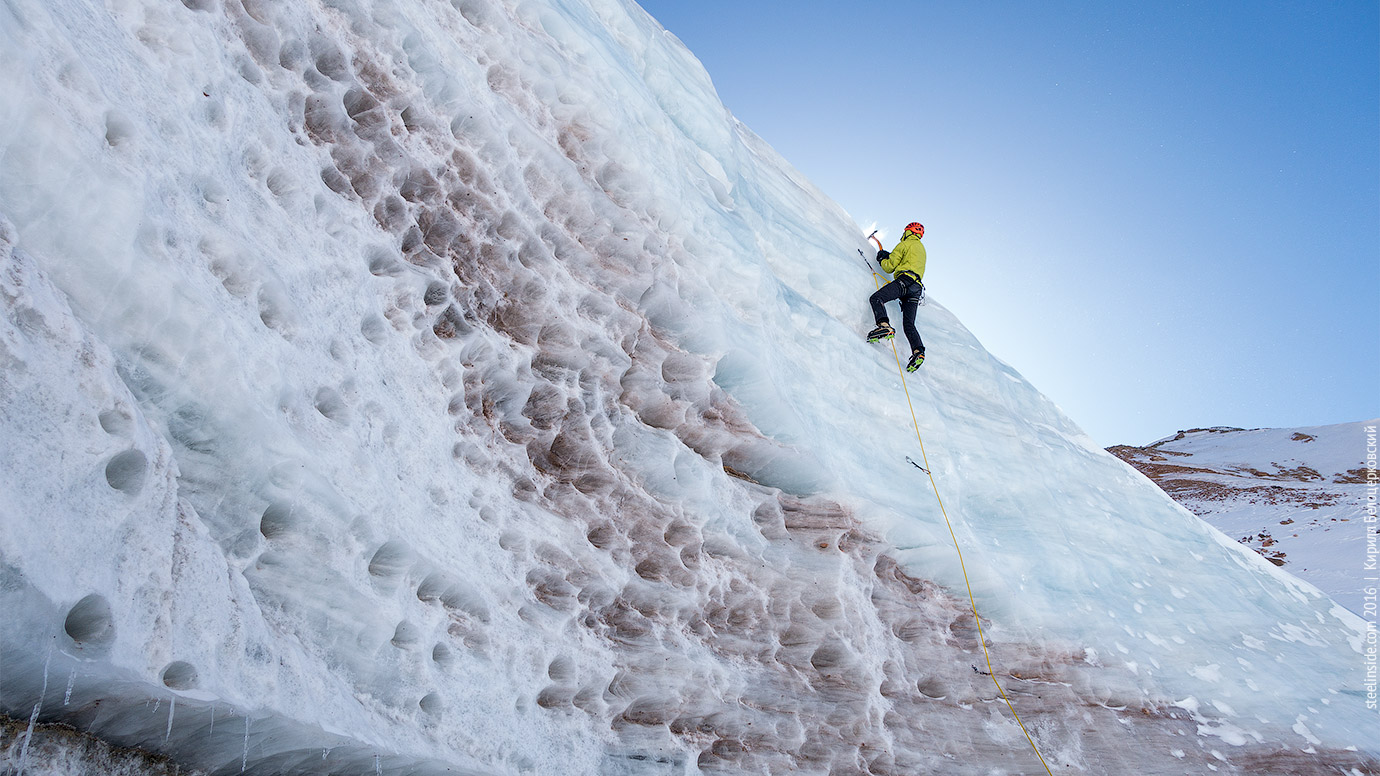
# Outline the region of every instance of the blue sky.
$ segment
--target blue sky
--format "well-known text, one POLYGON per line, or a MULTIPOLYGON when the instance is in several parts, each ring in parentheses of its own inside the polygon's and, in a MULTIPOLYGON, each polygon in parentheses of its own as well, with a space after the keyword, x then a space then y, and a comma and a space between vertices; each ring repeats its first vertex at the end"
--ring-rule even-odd
POLYGON ((849 3, 638 0, 702 60, 726 106, 866 226, 875 223, 892 240, 911 219, 926 223, 927 285, 995 354, 1021 371, 1102 444, 1145 443, 1194 426, 1303 427, 1380 416, 1380 10, 1376 2, 1026 2, 923 3, 874 0, 849 3))

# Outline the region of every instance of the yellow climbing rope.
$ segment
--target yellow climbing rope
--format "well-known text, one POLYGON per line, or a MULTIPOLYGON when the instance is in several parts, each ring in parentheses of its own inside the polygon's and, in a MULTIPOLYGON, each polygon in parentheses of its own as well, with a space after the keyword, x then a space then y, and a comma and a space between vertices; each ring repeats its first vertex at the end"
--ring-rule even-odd
MULTIPOLYGON (((897 349, 893 338, 891 345, 894 354, 922 456, 925 472, 929 479, 955 548, 957 552, 971 607, 977 626, 979 638, 987 665, 988 673, 1046 772, 1052 776, 1052 772, 1016 711, 1012 703, 997 679, 985 641, 980 617, 977 612, 975 600, 962 555, 955 533, 934 479, 925 451, 924 444, 897 349)), ((874 282, 880 290, 879 274, 873 271, 874 282)))

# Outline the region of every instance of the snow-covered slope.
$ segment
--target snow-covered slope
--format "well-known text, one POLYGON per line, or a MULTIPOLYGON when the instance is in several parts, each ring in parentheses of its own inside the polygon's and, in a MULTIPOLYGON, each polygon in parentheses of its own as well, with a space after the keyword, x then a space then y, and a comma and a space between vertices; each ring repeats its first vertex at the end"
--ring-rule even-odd
POLYGON ((1137 468, 1185 507, 1225 533, 1318 588, 1356 613, 1362 612, 1368 582, 1366 569, 1368 528, 1367 505, 1374 506, 1374 469, 1367 469, 1367 447, 1373 448, 1378 420, 1315 427, 1247 430, 1236 428, 1191 429, 1143 447, 1119 446, 1108 450, 1137 468))
POLYGON ((986 675, 960 564, 934 492, 905 456, 921 457, 906 398, 910 396, 1003 685, 1052 769, 1088 773, 1375 773, 1377 713, 1365 707, 1362 621, 1197 519, 1093 442, 1009 367, 994 358, 937 302, 921 311, 930 361, 903 386, 893 353, 861 343, 873 279, 858 260, 858 227, 724 110, 696 59, 634 4, 623 0, 108 0, 10 0, 0 5, 0 603, 0 708, 19 720, 58 721, 216 773, 1036 773, 1044 770, 986 675))

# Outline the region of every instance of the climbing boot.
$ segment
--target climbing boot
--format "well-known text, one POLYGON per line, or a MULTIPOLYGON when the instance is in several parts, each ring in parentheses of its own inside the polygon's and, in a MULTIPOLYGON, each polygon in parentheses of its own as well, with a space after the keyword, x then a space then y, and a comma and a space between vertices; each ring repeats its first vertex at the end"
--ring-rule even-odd
POLYGON ((867 340, 869 343, 882 341, 890 339, 894 336, 895 331, 888 322, 884 321, 879 323, 876 327, 868 333, 867 340))
POLYGON ((925 353, 922 351, 915 351, 912 354, 906 367, 906 372, 914 372, 923 364, 925 357, 925 353))

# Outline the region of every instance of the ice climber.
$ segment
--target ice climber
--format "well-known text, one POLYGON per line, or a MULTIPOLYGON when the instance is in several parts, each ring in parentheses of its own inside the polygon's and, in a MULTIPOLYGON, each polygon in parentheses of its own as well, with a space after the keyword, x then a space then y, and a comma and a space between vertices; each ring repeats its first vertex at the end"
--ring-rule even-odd
POLYGON ((885 307, 887 302, 900 299, 903 329, 912 351, 906 370, 913 373, 924 361, 925 349, 915 325, 916 312, 924 290, 922 280, 926 264, 926 250, 922 242, 925 227, 916 221, 906 225, 902 238, 890 252, 879 248, 876 258, 884 271, 892 274, 893 280, 880 288, 869 299, 877 326, 867 336, 867 342, 877 342, 892 338, 896 332, 889 322, 885 307))

